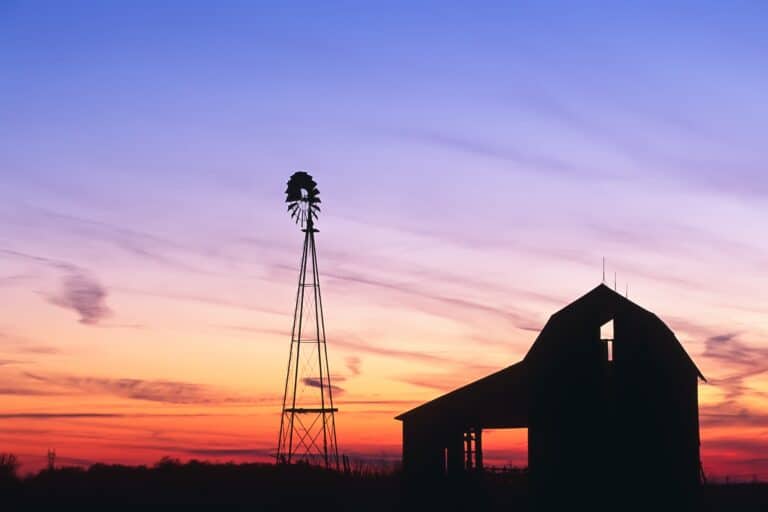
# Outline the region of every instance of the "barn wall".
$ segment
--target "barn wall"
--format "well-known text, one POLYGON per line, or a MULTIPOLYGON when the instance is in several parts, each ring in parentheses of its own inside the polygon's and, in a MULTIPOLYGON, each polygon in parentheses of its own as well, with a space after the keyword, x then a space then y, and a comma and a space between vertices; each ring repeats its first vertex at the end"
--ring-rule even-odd
POLYGON ((658 327, 645 316, 617 312, 614 321, 613 362, 607 361, 605 343, 600 341, 599 326, 606 319, 581 315, 580 321, 553 323, 545 335, 548 342, 531 361, 531 393, 529 411, 529 468, 533 493, 545 507, 551 489, 559 489, 576 499, 580 496, 592 503, 598 498, 619 505, 623 496, 662 497, 668 495, 680 500, 691 495, 698 482, 699 454, 697 376, 681 358, 667 355, 671 360, 659 361, 654 347, 677 343, 669 331, 658 327))
POLYGON ((445 463, 444 443, 442 437, 427 425, 411 420, 403 420, 403 471, 407 474, 423 476, 438 476, 443 474, 446 468, 445 463))

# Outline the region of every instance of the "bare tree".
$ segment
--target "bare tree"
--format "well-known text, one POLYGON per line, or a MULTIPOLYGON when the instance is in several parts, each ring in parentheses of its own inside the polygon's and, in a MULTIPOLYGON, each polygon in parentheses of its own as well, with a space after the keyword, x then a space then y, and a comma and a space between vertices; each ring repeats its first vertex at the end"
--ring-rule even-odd
POLYGON ((16 473, 20 464, 17 457, 11 453, 0 453, 0 478, 16 478, 16 473))

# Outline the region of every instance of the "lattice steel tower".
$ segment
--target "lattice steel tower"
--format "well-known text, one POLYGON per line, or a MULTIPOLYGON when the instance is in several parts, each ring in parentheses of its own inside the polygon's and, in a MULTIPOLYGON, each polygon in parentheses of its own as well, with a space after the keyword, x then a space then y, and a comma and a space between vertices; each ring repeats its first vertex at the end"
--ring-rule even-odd
POLYGON ((276 458, 277 463, 292 463, 301 461, 330 468, 339 469, 339 460, 334 415, 337 411, 333 404, 333 388, 329 370, 315 241, 316 230, 314 224, 318 217, 320 200, 317 185, 310 174, 302 171, 293 174, 287 184, 286 197, 289 213, 305 234, 299 276, 282 410, 280 430, 276 458))

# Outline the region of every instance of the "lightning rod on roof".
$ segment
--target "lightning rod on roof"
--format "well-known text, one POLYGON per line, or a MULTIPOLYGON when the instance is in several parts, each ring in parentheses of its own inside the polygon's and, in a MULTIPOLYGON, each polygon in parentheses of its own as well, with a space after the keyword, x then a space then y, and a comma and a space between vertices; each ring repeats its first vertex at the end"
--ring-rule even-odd
POLYGON ((602 260, 602 283, 605 284, 605 257, 603 257, 602 260))

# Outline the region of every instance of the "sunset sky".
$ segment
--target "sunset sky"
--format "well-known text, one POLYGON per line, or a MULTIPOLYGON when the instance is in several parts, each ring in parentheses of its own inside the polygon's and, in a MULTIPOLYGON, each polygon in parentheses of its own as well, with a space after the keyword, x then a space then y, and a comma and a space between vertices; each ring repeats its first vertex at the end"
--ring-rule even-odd
MULTIPOLYGON (((699 388, 703 465, 709 475, 768 479, 768 65, 768 6, 762 1, 626 3, 546 2, 460 7, 444 2, 360 4, 226 2, 48 2, 0 0, 0 409, 0 451, 17 453, 24 473, 42 467, 48 448, 56 448, 60 464, 152 463, 164 456, 218 460, 266 460, 275 450, 302 236, 284 210, 284 183, 295 170, 306 169, 318 180, 323 206, 317 239, 331 370, 343 392, 337 392, 339 451, 364 460, 400 460, 400 411, 522 359, 548 316, 600 283, 604 256, 610 283, 668 323, 709 381, 699 388)), ((487 458, 497 464, 525 462, 525 444, 519 434, 491 433, 485 439, 487 458)))

